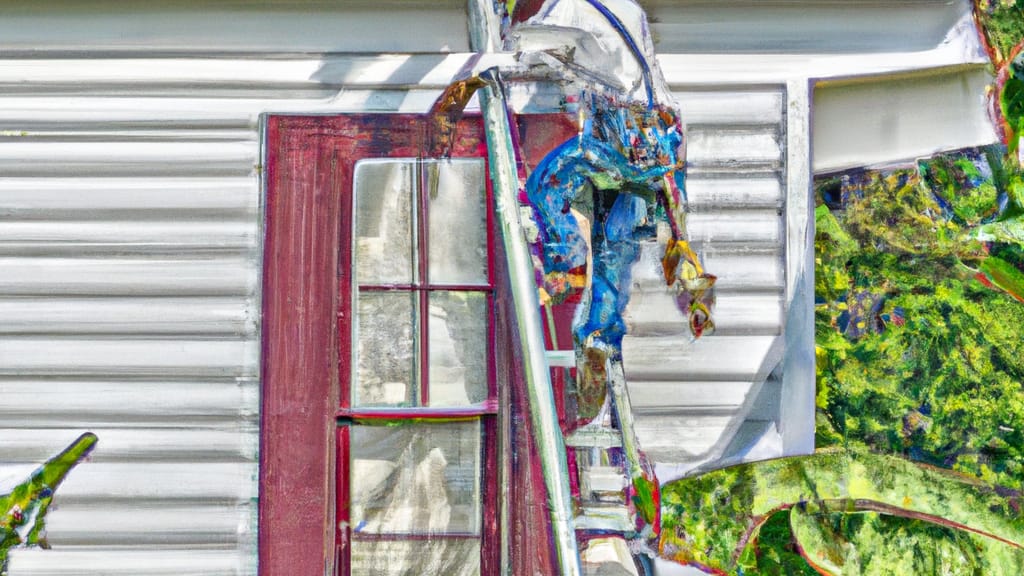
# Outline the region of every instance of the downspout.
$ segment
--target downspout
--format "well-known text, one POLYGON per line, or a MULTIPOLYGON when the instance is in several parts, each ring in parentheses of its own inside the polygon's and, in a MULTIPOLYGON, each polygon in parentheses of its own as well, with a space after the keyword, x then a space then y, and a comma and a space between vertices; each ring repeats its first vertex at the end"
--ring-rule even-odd
MULTIPOLYGON (((564 576, 581 576, 582 572, 576 537, 565 445, 559 424, 545 351, 539 303, 531 259, 520 220, 518 206, 519 183, 512 140, 509 113, 497 68, 489 68, 479 75, 485 84, 478 93, 485 127, 491 180, 495 193, 496 215, 502 238, 521 349, 524 355, 524 369, 533 437, 540 460, 548 502, 551 526, 560 572, 564 576)), ((469 0, 470 34, 475 49, 479 51, 493 51, 501 44, 495 25, 493 0, 469 0)))
POLYGON ((482 72, 479 77, 487 83, 479 92, 486 133, 491 180, 495 191, 496 213, 503 240, 520 345, 524 354, 525 374, 532 430, 542 469, 553 535, 561 574, 565 576, 578 576, 582 575, 576 538, 565 445, 559 425, 545 351, 539 304, 531 259, 519 218, 517 196, 519 188, 506 105, 497 70, 493 67, 482 72))

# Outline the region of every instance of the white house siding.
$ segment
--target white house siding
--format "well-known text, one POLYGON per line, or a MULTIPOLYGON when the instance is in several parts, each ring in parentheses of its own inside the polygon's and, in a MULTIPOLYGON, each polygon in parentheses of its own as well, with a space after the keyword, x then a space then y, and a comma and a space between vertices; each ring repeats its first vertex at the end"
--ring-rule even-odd
POLYGON ((5 3, 0 9, 0 44, 6 50, 80 53, 84 51, 131 54, 160 52, 178 54, 244 54, 301 53, 466 52, 469 45, 464 2, 460 0, 167 0, 135 3, 128 9, 122 0, 52 0, 45 3, 5 3))
MULTIPOLYGON (((293 56, 255 54, 205 57, 111 54, 0 59, 0 295, 0 403, 3 474, 26 472, 86 429, 98 433, 101 443, 90 460, 71 473, 48 520, 52 550, 18 551, 12 562, 12 574, 240 574, 254 571, 259 389, 260 114, 268 111, 423 110, 468 60, 466 54, 293 56)), ((781 270, 777 249, 780 239, 782 93, 777 86, 764 89, 726 87, 680 90, 679 97, 691 110, 692 193, 695 205, 726 210, 714 218, 732 218, 744 228, 715 231, 707 212, 693 216, 693 233, 707 238, 724 233, 771 245, 762 266, 732 267, 741 275, 762 267, 771 285, 765 292, 722 294, 722 303, 736 300, 720 320, 723 335, 779 333, 781 270), (760 163, 760 177, 719 168, 760 163), (749 132, 763 147, 752 152, 734 140, 749 132), (745 182, 739 189, 723 176, 731 173, 745 182), (736 98, 755 107, 739 113, 736 98), (701 177, 701 166, 716 178, 701 177)), ((714 259, 735 257, 722 252, 708 256, 709 266, 726 269, 714 259)))
POLYGON ((222 77, 187 60, 109 60, 80 55, 62 59, 9 57, 0 62, 0 384, 0 474, 26 473, 87 429, 101 438, 92 457, 69 475, 47 520, 52 551, 26 550, 13 554, 11 574, 241 574, 254 572, 259 388, 259 165, 258 114, 269 91, 257 79, 222 77))
POLYGON ((867 82, 852 80, 823 83, 815 89, 814 170, 819 173, 928 156, 940 151, 995 143, 998 139, 988 115, 986 87, 993 82, 990 72, 984 65, 921 71, 867 82))
POLYGON ((871 54, 930 50, 946 41, 950 32, 964 20, 963 3, 958 0, 644 0, 653 23, 652 28, 660 50, 667 53, 751 55, 776 54, 871 54))
MULTIPOLYGON (((626 315, 630 333, 625 339, 623 355, 636 430, 641 447, 653 461, 671 468, 658 476, 668 476, 727 455, 737 432, 744 427, 742 444, 731 449, 734 453, 767 432, 778 417, 783 371, 768 377, 781 359, 786 299, 786 141, 786 85, 714 85, 680 86, 675 93, 687 122, 687 188, 691 212, 687 218, 687 231, 693 248, 701 254, 708 272, 717 275, 714 333, 693 342, 682 315, 670 313, 675 308, 661 278, 658 243, 646 243, 641 266, 634 270, 634 293, 626 315)), ((777 426, 768 435, 775 442, 760 457, 781 455, 782 443, 777 426)))

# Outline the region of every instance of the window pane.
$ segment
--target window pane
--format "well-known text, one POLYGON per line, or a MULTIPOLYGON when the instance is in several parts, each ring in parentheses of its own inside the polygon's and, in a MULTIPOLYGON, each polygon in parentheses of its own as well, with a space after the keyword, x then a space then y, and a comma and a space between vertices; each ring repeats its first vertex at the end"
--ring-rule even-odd
POLYGON ((483 284, 487 282, 486 203, 484 179, 484 164, 482 160, 449 160, 445 161, 426 161, 423 166, 428 192, 429 250, 430 282, 434 284, 483 284))
POLYGON ((428 326, 429 334, 429 405, 434 406, 462 406, 480 403, 488 398, 487 375, 487 300, 485 294, 478 292, 437 291, 430 293, 428 326))
POLYGON ((408 541, 368 541, 352 540, 351 545, 351 574, 363 576, 476 576, 480 574, 480 542, 475 539, 431 539, 408 541))
POLYGON ((353 406, 383 406, 414 405, 417 396, 415 383, 416 365, 415 345, 417 330, 416 299, 414 294, 409 292, 361 292, 358 298, 357 327, 357 368, 351 398, 353 406))
POLYGON ((353 532, 360 534, 407 534, 414 535, 437 534, 479 534, 480 516, 480 490, 481 430, 479 421, 435 423, 406 423, 376 426, 354 425, 351 434, 351 524, 353 532))
POLYGON ((413 282, 414 250, 414 184, 415 164, 408 160, 366 160, 356 163, 354 174, 354 202, 356 239, 355 254, 356 280, 360 283, 409 283, 413 282))

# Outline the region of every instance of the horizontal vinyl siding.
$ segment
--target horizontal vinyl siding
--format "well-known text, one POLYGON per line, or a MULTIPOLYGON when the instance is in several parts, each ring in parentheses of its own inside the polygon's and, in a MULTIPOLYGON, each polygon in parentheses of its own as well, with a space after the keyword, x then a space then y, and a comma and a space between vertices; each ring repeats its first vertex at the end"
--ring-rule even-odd
POLYGON ((74 470, 59 491, 46 525, 53 550, 20 550, 12 556, 11 575, 76 574, 253 574, 255 565, 259 383, 259 114, 267 103, 255 100, 240 104, 224 98, 225 89, 262 92, 259 83, 188 73, 187 60, 149 64, 148 71, 85 58, 73 62, 43 59, 0 62, 0 118, 0 398, 0 478, 18 479, 87 429, 97 434, 100 442, 88 461, 74 470), (177 88, 189 86, 186 99, 177 88))
POLYGON ((665 53, 722 53, 726 54, 801 53, 834 53, 863 54, 926 50, 947 41, 950 29, 962 24, 969 0, 640 0, 647 8, 657 51, 665 53))
POLYGON ((119 0, 56 0, 46 3, 6 3, 0 6, 0 48, 4 51, 78 51, 85 50, 109 52, 162 51, 179 53, 184 51, 257 53, 284 49, 299 52, 452 52, 468 50, 468 33, 464 2, 457 0, 265 0, 258 1, 164 0, 158 3, 135 3, 129 11, 119 0))
POLYGON ((813 170, 820 173, 929 156, 937 152, 996 143, 998 139, 989 116, 987 89, 994 79, 983 65, 951 70, 930 71, 891 78, 823 83, 814 89, 815 119, 813 134, 813 170))
POLYGON ((715 332, 693 342, 683 315, 678 312, 661 276, 659 245, 645 242, 640 264, 634 269, 632 300, 626 312, 629 333, 623 344, 624 363, 640 446, 655 463, 677 471, 730 456, 726 449, 747 419, 773 420, 778 417, 779 378, 767 379, 766 364, 773 346, 783 333, 786 281, 786 242, 783 195, 785 188, 786 89, 779 85, 756 87, 705 86, 699 89, 681 89, 676 92, 687 126, 687 191, 691 211, 685 224, 692 247, 701 255, 706 271, 716 276, 715 332))

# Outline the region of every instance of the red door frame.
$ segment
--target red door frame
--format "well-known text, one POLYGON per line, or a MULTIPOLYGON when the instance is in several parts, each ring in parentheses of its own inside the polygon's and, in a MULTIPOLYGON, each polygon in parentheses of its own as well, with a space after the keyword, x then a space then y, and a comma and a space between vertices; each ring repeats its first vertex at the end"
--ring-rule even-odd
MULTIPOLYGON (((263 287, 262 386, 259 523, 259 573, 263 576, 318 576, 335 573, 338 552, 346 539, 334 529, 346 511, 336 511, 332 494, 338 473, 335 461, 344 429, 336 426, 336 411, 341 402, 339 374, 350 369, 349 343, 338 335, 351 333, 351 314, 345 314, 339 304, 351 299, 351 283, 347 263, 351 261, 351 218, 351 190, 355 160, 363 158, 420 157, 428 140, 424 116, 396 114, 360 114, 341 116, 270 116, 266 123, 266 185, 263 287)), ((452 156, 486 157, 480 118, 465 118, 458 124, 452 156)), ((488 543, 494 536, 496 506, 484 500, 484 545, 496 552, 499 547, 488 543)), ((497 498, 497 486, 490 473, 483 489, 488 500, 497 498)), ((482 570, 497 565, 495 554, 484 554, 482 570)), ((495 444, 488 439, 487 466, 493 468, 495 444)), ((483 424, 493 438, 495 425, 493 419, 483 424)))
POLYGON ((259 526, 259 574, 264 575, 323 575, 331 559, 326 553, 333 541, 333 507, 329 487, 334 478, 333 409, 337 404, 336 285, 341 208, 335 158, 309 130, 292 129, 292 120, 272 117, 267 120, 267 161, 263 285, 262 366, 259 526))

